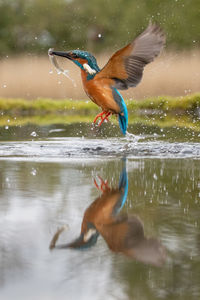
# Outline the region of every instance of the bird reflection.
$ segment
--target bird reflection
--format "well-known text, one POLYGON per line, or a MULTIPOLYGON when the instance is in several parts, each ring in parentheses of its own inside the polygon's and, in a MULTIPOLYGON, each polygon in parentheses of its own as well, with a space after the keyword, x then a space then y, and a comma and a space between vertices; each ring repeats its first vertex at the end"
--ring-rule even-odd
POLYGON ((57 231, 52 240, 50 245, 50 249, 58 248, 60 249, 64 248, 85 249, 89 248, 96 244, 99 234, 103 237, 110 249, 114 252, 123 254, 126 256, 145 263, 157 266, 161 266, 164 262, 166 257, 164 248, 158 239, 154 238, 149 238, 144 235, 144 229, 141 220, 136 216, 127 214, 123 214, 120 212, 126 202, 128 191, 128 179, 126 169, 126 162, 124 161, 124 165, 120 177, 118 187, 114 188, 109 186, 108 182, 99 177, 99 185, 95 179, 94 183, 97 189, 101 190, 101 195, 97 198, 94 201, 86 210, 83 217, 80 236, 72 242, 67 244, 56 245, 59 236, 64 229, 63 227, 57 231))

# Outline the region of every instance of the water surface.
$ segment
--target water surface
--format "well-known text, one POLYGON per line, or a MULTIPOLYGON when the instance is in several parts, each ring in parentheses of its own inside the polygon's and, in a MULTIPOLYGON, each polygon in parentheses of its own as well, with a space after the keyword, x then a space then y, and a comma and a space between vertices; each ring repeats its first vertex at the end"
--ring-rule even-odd
POLYGON ((200 299, 200 221, 200 146, 198 137, 186 132, 182 136, 170 130, 163 137, 163 132, 142 132, 126 137, 106 136, 85 134, 84 126, 79 130, 76 139, 66 132, 70 128, 56 127, 29 127, 1 129, 0 156, 0 271, 0 299, 147 299, 200 299), (100 184, 99 175, 111 187, 117 189, 124 166, 124 158, 126 158, 126 170, 128 178, 128 193, 126 201, 119 214, 137 218, 144 227, 144 234, 146 238, 154 237, 165 249, 166 257, 159 266, 110 250, 107 242, 100 234, 95 244, 85 250, 77 249, 61 249, 49 250, 49 244, 58 227, 68 223, 69 229, 61 234, 57 243, 70 243, 80 235, 81 225, 85 211, 102 193, 94 183, 94 179, 100 184))

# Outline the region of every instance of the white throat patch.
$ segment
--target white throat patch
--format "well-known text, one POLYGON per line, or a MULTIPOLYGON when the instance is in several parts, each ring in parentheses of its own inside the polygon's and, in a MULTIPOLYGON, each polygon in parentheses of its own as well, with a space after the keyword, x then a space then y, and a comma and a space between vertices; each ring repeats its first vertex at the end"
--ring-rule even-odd
POLYGON ((84 70, 91 75, 92 75, 96 73, 96 70, 92 69, 87 63, 84 63, 83 66, 84 70))
POLYGON ((85 233, 83 239, 85 243, 86 242, 93 236, 91 235, 94 235, 97 231, 96 230, 91 228, 92 229, 89 229, 86 233, 86 235, 85 233))

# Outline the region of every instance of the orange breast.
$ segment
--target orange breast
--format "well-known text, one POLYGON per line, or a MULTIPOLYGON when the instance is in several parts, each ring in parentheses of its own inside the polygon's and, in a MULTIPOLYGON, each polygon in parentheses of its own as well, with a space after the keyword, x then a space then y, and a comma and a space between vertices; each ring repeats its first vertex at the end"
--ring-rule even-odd
POLYGON ((112 189, 111 191, 105 192, 92 203, 87 209, 84 214, 84 216, 82 224, 82 230, 80 231, 84 232, 86 230, 88 222, 94 224, 98 231, 100 230, 100 229, 103 225, 112 223, 114 219, 113 218, 113 210, 116 204, 119 200, 121 196, 121 194, 118 189, 112 189))
POLYGON ((83 85, 85 91, 89 98, 95 103, 102 108, 103 111, 108 111, 114 113, 118 113, 120 112, 120 108, 116 102, 113 97, 111 86, 113 82, 112 80, 107 78, 103 78, 95 79, 87 80, 87 76, 88 74, 84 71, 82 69, 81 73, 83 85))

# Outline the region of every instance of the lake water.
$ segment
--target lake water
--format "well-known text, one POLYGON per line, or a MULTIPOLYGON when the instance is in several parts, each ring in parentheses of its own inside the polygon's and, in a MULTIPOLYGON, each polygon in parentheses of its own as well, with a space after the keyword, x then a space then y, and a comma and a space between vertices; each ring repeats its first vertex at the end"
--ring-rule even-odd
POLYGON ((200 138, 197 133, 185 130, 165 129, 159 132, 152 128, 150 132, 143 130, 132 130, 126 138, 110 133, 90 131, 86 125, 59 125, 38 127, 30 126, 4 128, 0 128, 0 294, 0 299, 85 299, 89 300, 104 299, 146 299, 150 300, 161 299, 200 299, 200 138), (88 216, 88 224, 93 241, 88 235, 84 235, 84 242, 78 246, 49 250, 50 243, 58 228, 67 225, 68 229, 61 233, 56 245, 80 241, 81 225, 88 216), (114 203, 108 215, 107 210, 114 203), (110 197, 115 193, 115 198, 110 197))

